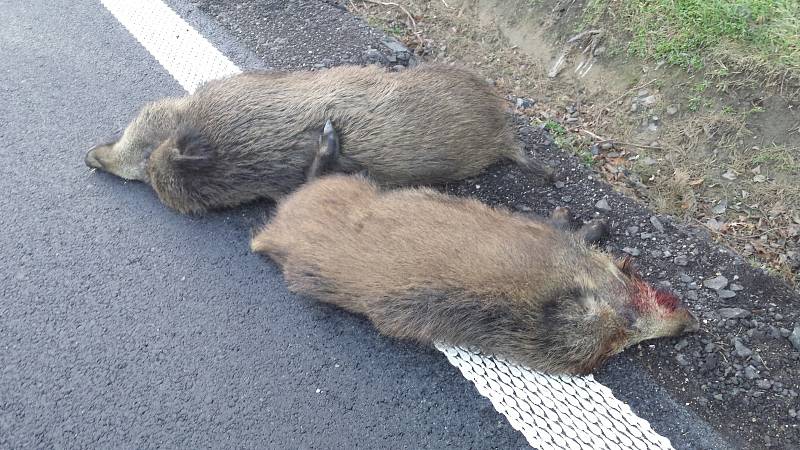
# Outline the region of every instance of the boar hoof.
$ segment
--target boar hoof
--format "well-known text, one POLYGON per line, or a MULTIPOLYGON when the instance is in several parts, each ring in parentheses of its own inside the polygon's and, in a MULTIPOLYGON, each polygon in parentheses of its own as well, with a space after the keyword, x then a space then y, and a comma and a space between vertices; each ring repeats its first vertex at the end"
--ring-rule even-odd
POLYGON ((318 177, 324 173, 331 170, 335 164, 339 154, 339 141, 338 136, 330 120, 327 120, 324 126, 322 134, 319 137, 319 143, 318 150, 307 173, 306 180, 310 181, 318 177))
POLYGON ((319 155, 324 158, 324 162, 329 165, 338 157, 339 151, 339 141, 338 136, 330 120, 327 120, 324 126, 323 132, 320 138, 320 142, 319 155))
POLYGON ((592 244, 598 243, 610 233, 609 225, 607 219, 594 219, 581 227, 578 233, 585 242, 592 244))
POLYGON ((550 221, 553 226, 560 229, 565 230, 569 230, 572 226, 572 214, 570 208, 558 206, 552 211, 550 215, 550 221))

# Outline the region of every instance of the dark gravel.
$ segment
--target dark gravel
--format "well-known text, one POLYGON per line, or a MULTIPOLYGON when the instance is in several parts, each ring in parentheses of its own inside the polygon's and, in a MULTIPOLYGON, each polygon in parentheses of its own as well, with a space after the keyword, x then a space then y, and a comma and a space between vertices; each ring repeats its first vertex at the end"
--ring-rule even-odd
MULTIPOLYGON (((266 67, 280 69, 319 69, 336 65, 379 63, 389 65, 408 65, 408 60, 397 54, 386 43, 386 36, 370 27, 360 19, 353 16, 335 3, 315 0, 236 0, 223 2, 218 0, 193 0, 185 3, 191 8, 196 8, 221 25, 230 33, 258 56, 266 67)), ((170 3, 181 5, 180 1, 170 3)))
MULTIPOLYGON (((646 279, 658 285, 671 288, 697 313, 702 323, 702 332, 681 338, 648 342, 629 350, 618 359, 630 360, 645 368, 652 380, 666 390, 671 398, 708 422, 732 444, 742 448, 761 449, 766 448, 797 449, 800 445, 800 420, 796 413, 800 408, 800 347, 792 345, 800 336, 800 326, 795 334, 789 332, 800 322, 799 299, 789 286, 753 267, 732 251, 714 244, 704 230, 677 222, 674 218, 655 215, 638 202, 616 192, 588 167, 552 145, 552 139, 541 129, 526 125, 525 118, 519 117, 519 133, 529 150, 558 168, 563 178, 556 185, 541 187, 531 183, 513 167, 498 165, 479 177, 446 187, 447 191, 460 195, 474 196, 488 203, 545 215, 556 206, 567 206, 584 221, 598 216, 608 218, 614 228, 605 249, 617 255, 630 254, 646 279)), ((625 398, 630 385, 612 379, 620 374, 608 368, 598 373, 602 382, 614 386, 615 395, 625 398)), ((660 421, 653 414, 639 410, 658 430, 660 421)))

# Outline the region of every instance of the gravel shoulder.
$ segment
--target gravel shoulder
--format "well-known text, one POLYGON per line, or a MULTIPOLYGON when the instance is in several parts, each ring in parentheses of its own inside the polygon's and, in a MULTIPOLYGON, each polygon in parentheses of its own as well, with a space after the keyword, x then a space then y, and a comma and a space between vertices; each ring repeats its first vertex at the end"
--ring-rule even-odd
MULTIPOLYGON (((770 448, 793 449, 800 443, 799 399, 800 387, 800 315, 797 308, 799 299, 787 284, 750 266, 745 259, 729 249, 713 244, 704 230, 683 224, 668 216, 654 215, 641 204, 615 191, 583 163, 554 146, 551 137, 542 129, 530 126, 520 117, 519 133, 529 150, 559 168, 562 180, 551 186, 534 186, 513 167, 497 166, 479 177, 446 187, 447 192, 476 197, 487 203, 544 215, 557 206, 567 206, 583 221, 597 216, 609 218, 613 232, 605 246, 605 250, 620 256, 631 255, 644 277, 655 284, 672 289, 697 313, 702 323, 701 332, 681 338, 646 342, 629 350, 596 375, 610 386, 620 398, 630 397, 624 371, 642 366, 656 385, 663 387, 672 399, 709 423, 731 443, 742 448, 770 448)), ((648 419, 658 421, 655 410, 648 419)))
MULTIPOLYGON (((248 63, 246 67, 261 67, 280 70, 320 69, 345 64, 362 64, 368 62, 369 57, 382 61, 392 54, 380 41, 386 37, 383 33, 370 27, 362 21, 335 4, 318 0, 261 0, 257 1, 245 0, 224 1, 216 0, 196 0, 185 2, 178 0, 171 0, 167 2, 185 16, 191 16, 194 9, 221 26, 246 48, 258 57, 258 62, 248 63), (371 48, 376 52, 366 53, 371 48)), ((226 39, 215 39, 212 35, 211 40, 215 43, 224 43, 226 39)))

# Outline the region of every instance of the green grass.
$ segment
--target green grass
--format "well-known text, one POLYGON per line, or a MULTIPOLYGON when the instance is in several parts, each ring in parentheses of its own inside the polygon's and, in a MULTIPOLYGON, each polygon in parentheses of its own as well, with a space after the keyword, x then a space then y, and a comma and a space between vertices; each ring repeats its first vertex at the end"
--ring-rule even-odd
POLYGON ((555 137, 563 137, 566 133, 566 129, 559 123, 553 120, 549 120, 544 123, 544 127, 549 133, 555 137))
POLYGON ((406 31, 406 28, 399 25, 393 25, 389 26, 386 26, 385 29, 386 32, 396 37, 400 37, 404 35, 406 31))
POLYGON ((695 84, 692 88, 693 91, 699 94, 705 92, 709 85, 709 81, 708 80, 704 80, 701 82, 699 82, 695 84))
POLYGON ((775 145, 770 147, 761 149, 756 154, 752 156, 750 161, 752 165, 765 165, 774 167, 789 174, 795 174, 800 173, 800 162, 795 157, 793 151, 784 147, 775 145))
POLYGON ((373 17, 367 17, 366 20, 367 24, 374 28, 380 29, 389 34, 395 37, 400 37, 404 36, 407 30, 404 26, 382 19, 377 18, 373 17))
POLYGON ((628 51, 638 56, 656 60, 665 60, 672 64, 685 67, 702 68, 710 61, 724 55, 745 55, 749 59, 779 70, 786 69, 800 72, 800 1, 796 0, 624 0, 612 2, 608 0, 589 0, 584 14, 592 18, 599 18, 598 9, 604 7, 609 14, 604 17, 617 17, 617 25, 624 23, 632 37, 628 51))

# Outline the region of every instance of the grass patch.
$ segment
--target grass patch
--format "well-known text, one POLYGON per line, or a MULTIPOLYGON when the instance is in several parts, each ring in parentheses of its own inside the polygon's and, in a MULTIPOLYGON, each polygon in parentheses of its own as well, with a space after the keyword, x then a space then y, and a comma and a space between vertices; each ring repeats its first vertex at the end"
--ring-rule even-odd
POLYGON ((753 166, 763 165, 774 168, 788 174, 793 175, 800 174, 800 162, 796 158, 793 151, 784 147, 774 145, 768 148, 758 149, 756 154, 751 157, 750 162, 753 166))
POLYGON ((694 96, 696 97, 689 97, 688 100, 688 107, 689 111, 695 112, 699 110, 703 103, 703 98, 698 96, 694 96))
POLYGON ((778 70, 789 70, 800 73, 800 2, 796 0, 628 0, 612 2, 608 0, 590 0, 586 9, 587 16, 599 20, 602 15, 597 12, 602 8, 618 19, 616 25, 625 24, 632 37, 628 51, 638 56, 654 60, 664 60, 675 65, 699 69, 705 67, 711 58, 728 53, 732 55, 743 52, 758 62, 778 70))
POLYGON ((555 137, 563 137, 566 133, 566 129, 559 123, 553 120, 549 120, 544 123, 544 127, 549 133, 555 137))

